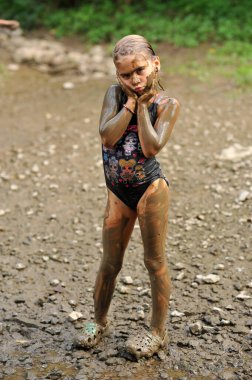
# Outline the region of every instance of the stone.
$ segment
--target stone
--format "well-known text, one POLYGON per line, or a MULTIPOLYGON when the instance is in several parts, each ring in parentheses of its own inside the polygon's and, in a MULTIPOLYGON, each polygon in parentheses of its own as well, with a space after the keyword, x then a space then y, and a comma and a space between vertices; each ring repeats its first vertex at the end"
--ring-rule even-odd
POLYGON ((122 294, 126 294, 130 293, 130 289, 126 286, 122 285, 120 287, 120 284, 117 288, 118 292, 122 294))
POLYGON ((133 280, 130 276, 126 276, 122 278, 122 281, 125 285, 129 285, 133 284, 133 280))
POLYGON ((69 90, 70 90, 74 88, 75 86, 73 82, 64 82, 62 86, 64 88, 62 89, 69 90))
POLYGON ((183 271, 181 271, 176 277, 175 279, 179 281, 183 279, 184 279, 185 275, 185 272, 183 271))
POLYGON ((75 321, 81 318, 83 318, 83 314, 80 312, 76 311, 72 311, 68 316, 68 317, 71 321, 75 321))
POLYGON ((213 274, 204 275, 198 274, 200 275, 196 275, 196 280, 202 283, 202 282, 208 284, 214 284, 220 281, 220 276, 213 274))
POLYGON ((194 323, 189 325, 189 328, 190 332, 194 335, 200 335, 202 332, 202 328, 203 326, 201 321, 198 321, 194 323))
POLYGON ((252 154, 252 146, 249 146, 245 147, 237 143, 236 143, 231 146, 222 150, 218 158, 221 160, 226 161, 238 162, 247 157, 251 156, 252 154))
POLYGON ((17 263, 15 267, 17 270, 22 270, 26 268, 26 265, 22 263, 17 263))
POLYGON ((237 200, 239 202, 243 202, 247 200, 248 198, 249 200, 250 195, 249 191, 243 190, 239 193, 239 197, 238 195, 237 200))
POLYGON ((184 312, 180 312, 176 310, 174 310, 170 313, 171 317, 181 317, 185 315, 185 313, 184 312))
POLYGON ((54 286, 58 286, 60 283, 61 282, 57 279, 52 279, 50 282, 51 285, 54 286))
POLYGON ((245 291, 241 291, 235 298, 239 299, 240 300, 244 300, 251 299, 252 297, 247 294, 246 293, 245 291))

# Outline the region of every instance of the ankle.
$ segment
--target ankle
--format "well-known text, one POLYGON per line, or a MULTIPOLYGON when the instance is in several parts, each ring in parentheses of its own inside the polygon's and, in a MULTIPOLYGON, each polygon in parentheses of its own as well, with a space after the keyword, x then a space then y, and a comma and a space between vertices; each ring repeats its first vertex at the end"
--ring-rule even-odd
POLYGON ((166 333, 166 330, 163 328, 151 327, 151 332, 154 336, 158 336, 162 338, 163 339, 166 333))
POLYGON ((96 318, 95 321, 97 324, 103 327, 106 327, 107 323, 107 319, 106 318, 104 319, 96 318))

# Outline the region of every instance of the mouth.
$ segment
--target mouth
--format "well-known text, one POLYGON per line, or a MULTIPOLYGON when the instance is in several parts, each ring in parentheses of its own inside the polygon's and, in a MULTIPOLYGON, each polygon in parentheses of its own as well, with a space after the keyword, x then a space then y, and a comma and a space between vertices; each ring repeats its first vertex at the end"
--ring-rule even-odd
POLYGON ((134 90, 135 92, 139 92, 143 91, 144 88, 140 86, 136 87, 134 90))

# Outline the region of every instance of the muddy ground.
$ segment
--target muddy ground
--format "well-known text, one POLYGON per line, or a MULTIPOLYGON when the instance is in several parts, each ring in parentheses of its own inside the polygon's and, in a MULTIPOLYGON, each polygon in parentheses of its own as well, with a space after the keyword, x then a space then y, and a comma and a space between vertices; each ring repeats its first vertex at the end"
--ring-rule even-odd
MULTIPOLYGON (((110 334, 95 348, 89 351, 75 349, 72 342, 83 322, 93 317, 92 294, 95 277, 102 252, 101 233, 106 194, 101 158, 98 122, 103 97, 106 89, 115 79, 109 78, 83 80, 72 72, 55 76, 44 74, 23 65, 16 71, 8 71, 9 57, 0 49, 1 60, 0 89, 0 253, 1 280, 0 289, 0 379, 12 380, 53 379, 121 379, 125 380, 166 379, 174 380, 251 379, 252 296, 251 292, 252 200, 252 165, 251 92, 239 90, 226 79, 218 77, 203 83, 196 78, 165 74, 163 83, 172 97, 178 98, 181 104, 181 114, 170 140, 159 156, 162 167, 170 182, 171 196, 169 234, 167 241, 167 253, 173 286, 168 324, 169 346, 151 359, 136 361, 124 351, 124 343, 128 335, 149 321, 151 301, 148 276, 143 264, 143 254, 139 226, 135 227, 118 281, 110 313, 112 323, 110 334), (69 317, 72 311, 82 312, 82 318, 74 322, 69 317), (233 147, 233 156, 224 160, 223 149, 233 147), (74 88, 66 90, 61 86, 68 81, 74 82, 74 88), (133 284, 125 284, 125 276, 131 276, 133 284)), ((163 66, 167 68, 171 58, 180 65, 194 53, 199 57, 205 50, 177 50, 163 45, 160 49, 163 66)))

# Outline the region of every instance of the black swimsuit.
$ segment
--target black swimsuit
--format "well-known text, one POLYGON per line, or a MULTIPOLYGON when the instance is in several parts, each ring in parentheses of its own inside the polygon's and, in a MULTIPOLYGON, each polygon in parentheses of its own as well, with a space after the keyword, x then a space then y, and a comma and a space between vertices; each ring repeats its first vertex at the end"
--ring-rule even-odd
MULTIPOLYGON (((102 147, 103 161, 106 184, 109 189, 123 202, 132 209, 136 210, 138 202, 150 184, 159 178, 163 178, 169 186, 169 184, 162 172, 159 163, 155 157, 146 158, 143 153, 138 135, 137 122, 136 115, 133 115, 127 128, 123 135, 112 149, 107 148, 103 145, 102 147)), ((152 103, 148 109, 152 125, 154 125, 157 115, 157 103, 152 103)), ((121 109, 126 100, 125 94, 122 94, 121 105, 120 109, 121 109)))

